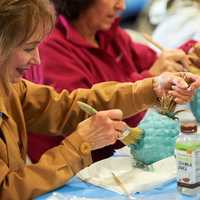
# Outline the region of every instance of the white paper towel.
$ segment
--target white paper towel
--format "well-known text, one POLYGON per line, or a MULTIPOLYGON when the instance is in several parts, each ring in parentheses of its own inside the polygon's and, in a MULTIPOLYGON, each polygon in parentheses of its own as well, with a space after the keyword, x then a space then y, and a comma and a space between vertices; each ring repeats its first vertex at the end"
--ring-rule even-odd
POLYGON ((123 190, 118 186, 112 176, 112 172, 120 179, 129 193, 135 192, 139 192, 151 189, 161 184, 174 180, 176 177, 176 162, 174 157, 169 157, 153 164, 153 171, 147 171, 133 167, 133 162, 131 157, 113 157, 100 161, 86 168, 76 175, 83 180, 95 185, 105 188, 112 191, 117 192, 121 194, 124 194, 123 190))

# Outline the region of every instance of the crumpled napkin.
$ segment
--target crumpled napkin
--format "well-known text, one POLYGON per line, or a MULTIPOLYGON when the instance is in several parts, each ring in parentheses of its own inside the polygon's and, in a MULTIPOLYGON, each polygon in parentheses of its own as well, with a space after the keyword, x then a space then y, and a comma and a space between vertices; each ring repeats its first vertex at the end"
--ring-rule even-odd
POLYGON ((97 162, 86 168, 78 173, 77 176, 82 180, 90 183, 104 188, 124 195, 124 192, 114 179, 112 173, 114 173, 120 180, 123 184, 126 189, 129 193, 146 191, 152 189, 157 186, 171 181, 176 179, 176 162, 174 156, 171 156, 155 163, 151 165, 150 169, 153 169, 149 171, 133 167, 133 162, 132 158, 128 157, 111 157, 107 159, 97 162))

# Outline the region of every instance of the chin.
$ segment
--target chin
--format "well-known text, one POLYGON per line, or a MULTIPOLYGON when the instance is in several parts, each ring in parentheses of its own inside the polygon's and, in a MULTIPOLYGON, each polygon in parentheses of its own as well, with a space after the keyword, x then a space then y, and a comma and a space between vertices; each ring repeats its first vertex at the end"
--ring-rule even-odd
POLYGON ((107 31, 111 28, 112 24, 107 24, 103 26, 102 26, 101 30, 103 31, 107 31))
POLYGON ((21 79, 21 77, 17 77, 10 79, 11 84, 12 83, 16 83, 20 81, 21 79))

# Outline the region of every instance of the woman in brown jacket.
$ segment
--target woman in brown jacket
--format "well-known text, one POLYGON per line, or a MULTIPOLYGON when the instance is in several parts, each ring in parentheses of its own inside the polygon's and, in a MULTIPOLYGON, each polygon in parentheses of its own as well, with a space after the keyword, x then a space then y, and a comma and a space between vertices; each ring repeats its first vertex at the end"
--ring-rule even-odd
POLYGON ((187 84, 181 77, 182 74, 177 74, 165 73, 153 79, 148 79, 134 83, 122 83, 110 82, 94 85, 90 90, 86 89, 79 89, 71 93, 64 91, 58 94, 53 88, 46 86, 34 84, 21 78, 31 65, 39 63, 38 45, 43 37, 50 31, 54 24, 54 15, 51 6, 47 0, 0 0, 0 92, 1 90, 0 99, 0 199, 5 200, 24 200, 29 199, 54 189, 62 185, 79 171, 92 163, 91 156, 91 150, 97 149, 114 143, 123 130, 127 125, 121 121, 123 117, 128 117, 154 104, 158 103, 158 97, 167 92, 174 96, 176 103, 184 103, 190 100, 196 88, 200 86, 200 78, 185 72, 185 76, 193 82, 189 88, 187 84), (66 133, 70 134, 60 145, 47 151, 36 164, 26 165, 27 143, 27 132, 31 132, 48 133, 52 135, 66 133), (93 106, 98 110, 117 108, 113 110, 100 111, 96 115, 86 119, 87 115, 79 109, 76 102, 79 100, 86 102, 93 106))

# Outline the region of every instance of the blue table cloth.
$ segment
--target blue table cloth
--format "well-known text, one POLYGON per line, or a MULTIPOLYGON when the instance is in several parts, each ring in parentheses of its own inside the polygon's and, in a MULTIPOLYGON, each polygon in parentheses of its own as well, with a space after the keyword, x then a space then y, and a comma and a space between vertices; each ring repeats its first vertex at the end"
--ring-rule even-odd
MULTIPOLYGON (((128 198, 119 194, 96 186, 85 182, 83 182, 79 179, 75 177, 74 176, 67 184, 60 188, 52 192, 43 195, 35 199, 38 200, 45 200, 53 194, 53 192, 56 192, 63 195, 64 196, 76 196, 80 197, 93 198, 115 200, 125 200, 128 198)), ((177 192, 176 187, 176 182, 174 181, 156 188, 150 191, 139 193, 137 193, 133 195, 136 199, 137 200, 200 200, 200 196, 198 197, 190 197, 181 195, 177 192)))

